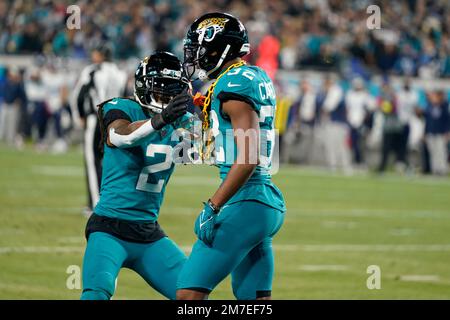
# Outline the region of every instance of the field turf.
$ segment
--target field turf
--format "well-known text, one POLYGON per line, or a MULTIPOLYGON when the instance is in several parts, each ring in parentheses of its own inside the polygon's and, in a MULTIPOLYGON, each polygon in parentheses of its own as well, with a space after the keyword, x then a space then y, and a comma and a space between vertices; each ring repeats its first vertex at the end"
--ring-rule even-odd
MULTIPOLYGON (((273 292, 274 299, 450 299, 450 179, 415 176, 404 177, 394 174, 379 176, 360 174, 350 177, 310 168, 283 167, 273 179, 285 195, 288 210, 285 224, 274 240, 276 264, 273 292), (369 290, 366 285, 369 265, 379 266, 381 271, 381 289, 369 290)), ((72 265, 81 266, 85 243, 84 230, 86 219, 81 213, 86 198, 82 156, 78 148, 64 155, 38 154, 29 147, 20 152, 0 145, 0 299, 78 299, 82 290, 66 288, 67 268, 72 265)), ((187 252, 194 241, 193 223, 202 206, 201 202, 211 195, 218 184, 217 172, 214 167, 181 166, 177 168, 168 187, 160 218, 164 230, 187 252)), ((115 299, 161 299, 162 297, 130 270, 124 269, 120 272, 115 299)), ((211 294, 210 299, 233 299, 228 278, 211 294)))

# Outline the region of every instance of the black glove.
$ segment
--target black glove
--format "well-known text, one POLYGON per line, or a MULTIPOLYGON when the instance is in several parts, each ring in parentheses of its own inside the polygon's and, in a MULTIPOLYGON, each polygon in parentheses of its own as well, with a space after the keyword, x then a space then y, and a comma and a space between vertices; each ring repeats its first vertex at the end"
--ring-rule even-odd
POLYGON ((173 98, 169 103, 162 111, 161 113, 154 116, 151 121, 152 125, 154 129, 158 130, 165 126, 165 125, 173 122, 180 117, 184 115, 187 111, 187 105, 189 101, 192 97, 187 92, 183 92, 173 98))

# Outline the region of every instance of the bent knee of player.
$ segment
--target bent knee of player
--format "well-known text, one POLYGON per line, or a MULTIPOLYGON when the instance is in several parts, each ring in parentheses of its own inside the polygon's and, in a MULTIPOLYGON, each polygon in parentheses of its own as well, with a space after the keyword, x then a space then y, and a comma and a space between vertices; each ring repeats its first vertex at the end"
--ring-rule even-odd
POLYGON ((84 288, 83 293, 81 297, 82 300, 109 300, 113 296, 115 289, 116 284, 115 281, 115 277, 111 273, 107 272, 100 272, 95 275, 92 280, 91 283, 84 288))

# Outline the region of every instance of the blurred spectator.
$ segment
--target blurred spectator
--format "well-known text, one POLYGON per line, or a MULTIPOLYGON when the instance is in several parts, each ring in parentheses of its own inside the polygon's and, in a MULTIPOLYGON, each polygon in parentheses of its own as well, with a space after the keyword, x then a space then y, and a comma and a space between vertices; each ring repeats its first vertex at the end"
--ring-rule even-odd
POLYGON ((47 124, 50 114, 47 108, 46 100, 47 96, 46 89, 41 77, 41 69, 37 69, 32 71, 28 81, 26 82, 25 87, 26 92, 29 102, 29 104, 32 116, 31 128, 36 127, 38 136, 37 140, 36 149, 39 151, 43 151, 45 148, 44 140, 45 138, 47 128, 47 124))
MULTIPOLYGON (((38 149, 42 148, 45 137, 61 142, 59 150, 64 150, 66 121, 70 114, 67 107, 67 94, 77 95, 81 86, 71 86, 67 77, 74 77, 80 66, 85 66, 93 49, 100 43, 109 43, 111 59, 120 58, 120 63, 131 66, 128 71, 135 70, 136 58, 141 58, 156 49, 171 50, 181 58, 183 54, 182 40, 190 23, 202 12, 225 11, 238 16, 247 27, 252 50, 244 59, 266 69, 273 78, 278 68, 290 70, 311 69, 298 87, 298 73, 287 72, 276 79, 278 112, 276 119, 283 140, 282 157, 286 161, 319 165, 325 162, 332 168, 342 167, 349 172, 349 144, 351 143, 355 163, 371 166, 375 155, 381 154, 381 162, 376 164, 381 171, 386 168, 389 154, 394 153, 403 168, 411 160, 411 165, 418 165, 416 147, 419 143, 428 151, 430 145, 424 135, 425 120, 412 115, 412 111, 417 105, 428 110, 434 97, 425 98, 423 81, 411 77, 421 77, 427 80, 426 86, 434 87, 436 77, 450 77, 450 1, 401 0, 394 2, 383 0, 377 2, 382 12, 382 30, 369 30, 366 26, 366 9, 370 2, 357 0, 344 1, 328 0, 312 1, 294 0, 280 1, 242 0, 226 0, 208 1, 186 0, 155 1, 113 0, 108 2, 108 10, 102 10, 106 2, 98 0, 78 2, 82 13, 80 30, 71 30, 64 27, 67 19, 66 7, 74 3, 67 0, 55 1, 34 0, 26 1, 0 1, 0 54, 13 54, 15 59, 21 54, 41 54, 53 61, 62 59, 68 62, 56 66, 56 71, 47 66, 25 78, 26 94, 14 104, 19 106, 16 122, 8 122, 8 128, 15 127, 14 142, 20 146, 21 137, 27 137, 32 129, 37 132, 38 149), (396 89, 383 87, 379 94, 378 77, 379 73, 386 74, 404 75, 410 78, 401 84, 395 78, 392 84, 396 89), (334 71, 343 78, 338 84, 332 79, 324 79, 322 72, 334 71), (25 103, 27 96, 30 100, 28 111, 25 103), (377 96, 379 112, 372 112, 377 105, 377 96), (349 87, 348 81, 356 78, 349 87)), ((83 99, 80 119, 75 102, 73 112, 78 124, 85 123, 92 106, 109 94, 88 89, 87 99, 83 99)), ((0 116, 11 114, 10 104, 2 103, 3 96, 11 96, 9 76, 0 76, 0 116)), ((130 72, 128 93, 132 95, 133 80, 130 72)), ((81 77, 90 83, 89 71, 81 77)), ((444 79, 438 83, 448 89, 444 79)), ((0 132, 11 131, 2 125, 0 132)), ((429 128, 431 114, 427 111, 429 128)), ((430 157, 426 157, 422 164, 426 164, 430 157)), ((51 149, 58 149, 58 142, 51 149)))
POLYGON ((345 103, 348 122, 350 126, 351 146, 352 146, 354 162, 361 165, 363 161, 363 151, 364 145, 363 136, 365 127, 364 127, 366 120, 371 112, 373 112, 375 107, 373 99, 365 89, 363 79, 358 77, 352 81, 352 88, 347 93, 345 97, 345 103))
POLYGON ((23 142, 23 138, 19 129, 24 111, 26 110, 27 98, 24 87, 23 78, 19 70, 13 69, 9 69, 7 72, 7 77, 1 88, 3 98, 2 105, 0 109, 0 139, 11 145, 15 145, 20 148, 23 142))
MULTIPOLYGON (((266 51, 275 53, 283 68, 292 69, 299 67, 310 68, 336 69, 349 64, 360 72, 367 68, 384 72, 392 72, 402 75, 428 77, 450 77, 450 18, 450 3, 445 0, 427 1, 423 0, 417 1, 403 0, 392 2, 384 0, 377 1, 382 13, 382 30, 369 30, 366 25, 368 1, 355 0, 343 1, 328 0, 314 1, 288 0, 284 1, 238 0, 205 1, 187 0, 153 1, 118 0, 108 1, 108 10, 103 10, 105 2, 100 0, 78 1, 82 13, 81 30, 70 30, 64 27, 67 19, 66 8, 74 3, 68 0, 54 1, 31 0, 27 1, 8 0, 0 2, 0 53, 43 53, 82 58, 86 58, 99 40, 113 43, 113 57, 124 59, 144 56, 153 49, 164 49, 180 54, 180 44, 188 26, 198 14, 213 11, 226 11, 238 16, 248 28, 253 54, 249 57, 254 64, 259 57, 266 55, 266 51), (273 35, 272 43, 279 42, 277 50, 261 44, 273 35)), ((269 70, 273 69, 274 61, 271 56, 269 70)))
POLYGON ((275 79, 275 76, 278 69, 278 58, 280 45, 279 40, 275 37, 270 35, 263 37, 257 50, 258 52, 258 57, 256 61, 256 65, 257 65, 265 70, 271 79, 275 79))
POLYGON ((61 115, 67 108, 68 103, 67 94, 67 82, 65 70, 56 66, 55 64, 50 63, 42 70, 41 75, 42 82, 45 89, 46 97, 46 108, 49 117, 51 117, 55 132, 56 141, 52 144, 52 151, 56 153, 62 153, 67 151, 67 143, 63 133, 61 121, 61 115))
POLYGON ((323 139, 325 150, 325 155, 329 168, 334 171, 339 168, 346 173, 351 173, 351 164, 349 148, 349 131, 346 118, 345 103, 343 91, 331 76, 327 76, 324 81, 322 88, 317 97, 317 107, 320 113, 320 120, 323 132, 323 139))
POLYGON ((418 106, 418 101, 419 99, 417 91, 413 90, 411 87, 411 81, 408 77, 404 82, 402 88, 398 91, 397 95, 398 111, 398 116, 400 121, 402 125, 402 138, 400 147, 400 151, 402 153, 401 158, 408 160, 408 145, 410 134, 410 127, 415 111, 418 106))
POLYGON ((314 89, 310 83, 306 80, 301 82, 300 88, 301 92, 300 96, 293 104, 290 110, 288 130, 285 135, 284 141, 286 145, 283 154, 284 161, 289 162, 293 161, 295 162, 311 164, 314 151, 314 128, 316 117, 316 94, 314 89))
POLYGON ((406 161, 404 152, 402 152, 403 130, 403 125, 399 119, 398 110, 398 103, 393 89, 390 84, 386 81, 383 85, 380 96, 378 98, 378 105, 382 115, 383 115, 382 136, 382 148, 381 161, 379 167, 379 172, 383 172, 386 168, 389 156, 393 151, 396 155, 396 160, 398 165, 402 165, 404 170, 406 167, 406 161))
POLYGON ((427 106, 424 113, 426 126, 425 129, 426 136, 425 137, 430 159, 431 173, 439 175, 446 175, 448 171, 448 147, 450 127, 450 123, 449 104, 444 95, 444 92, 440 91, 436 91, 429 93, 427 106))

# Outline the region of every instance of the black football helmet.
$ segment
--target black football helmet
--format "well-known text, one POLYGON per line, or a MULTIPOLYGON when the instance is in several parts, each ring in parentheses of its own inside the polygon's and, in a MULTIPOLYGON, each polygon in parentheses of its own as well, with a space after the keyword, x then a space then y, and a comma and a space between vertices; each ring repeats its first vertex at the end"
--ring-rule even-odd
POLYGON ((198 77, 203 80, 214 79, 220 71, 223 64, 235 58, 244 56, 250 52, 250 46, 247 31, 243 24, 235 17, 230 14, 216 12, 205 14, 196 20, 190 27, 184 42, 184 61, 183 65, 187 78, 191 79, 198 70, 198 77))
POLYGON ((157 51, 141 61, 136 71, 135 76, 134 94, 135 98, 141 106, 150 109, 155 112, 160 113, 170 101, 175 96, 190 87, 190 81, 184 76, 182 64, 178 58, 171 53, 163 51, 157 51))

